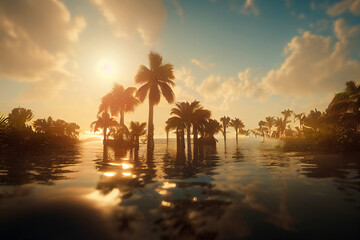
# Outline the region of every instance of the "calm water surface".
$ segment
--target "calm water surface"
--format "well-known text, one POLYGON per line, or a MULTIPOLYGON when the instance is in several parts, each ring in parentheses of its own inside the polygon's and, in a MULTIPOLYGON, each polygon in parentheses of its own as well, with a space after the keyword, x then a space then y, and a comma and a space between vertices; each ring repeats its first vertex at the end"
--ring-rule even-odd
POLYGON ((355 155, 311 155, 303 153, 281 153, 281 142, 275 140, 261 141, 261 139, 245 138, 240 140, 237 148, 233 139, 228 140, 227 147, 220 141, 216 148, 205 149, 205 154, 203 158, 191 160, 176 159, 175 141, 171 141, 167 149, 165 140, 157 140, 153 158, 146 158, 145 145, 141 145, 139 154, 108 148, 103 150, 102 142, 83 142, 78 147, 67 149, 55 149, 35 154, 18 154, 0 156, 0 239, 223 239, 360 239, 360 157, 355 155))

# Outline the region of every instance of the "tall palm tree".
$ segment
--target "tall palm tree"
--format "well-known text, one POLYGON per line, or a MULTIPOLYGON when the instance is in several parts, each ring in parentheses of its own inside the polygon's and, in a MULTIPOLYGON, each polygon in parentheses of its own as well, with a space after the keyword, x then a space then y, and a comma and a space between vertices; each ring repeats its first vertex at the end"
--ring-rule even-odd
POLYGON ((222 131, 224 138, 224 142, 226 145, 226 129, 229 125, 230 121, 230 117, 222 116, 224 117, 220 118, 220 121, 222 125, 223 130, 222 131))
POLYGON ((272 134, 272 130, 271 132, 273 125, 274 127, 275 121, 275 117, 271 117, 269 116, 265 118, 266 122, 266 125, 269 131, 268 135, 269 135, 270 138, 272 134))
POLYGON ((8 116, 8 121, 10 126, 18 130, 23 130, 27 129, 27 125, 26 124, 31 121, 31 120, 34 116, 32 110, 19 107, 18 108, 14 108, 8 116))
POLYGON ((136 91, 137 91, 135 87, 129 87, 125 89, 121 84, 115 83, 111 92, 105 95, 102 99, 102 101, 99 107, 99 113, 106 111, 110 111, 112 116, 118 116, 120 113, 120 120, 119 122, 121 126, 124 126, 124 116, 125 112, 133 112, 136 106, 138 106, 140 102, 135 96, 136 91))
POLYGON ((275 121, 275 125, 277 128, 278 137, 280 137, 280 138, 285 135, 285 132, 287 125, 290 121, 291 120, 286 120, 282 118, 277 117, 275 121))
POLYGON ((238 134, 241 128, 242 130, 245 126, 243 122, 238 118, 234 118, 236 119, 231 119, 230 123, 230 127, 231 126, 235 129, 236 137, 236 144, 238 144, 238 134))
POLYGON ((171 131, 170 126, 166 120, 166 125, 164 129, 166 133, 166 143, 168 147, 168 145, 169 135, 170 129, 171 131))
POLYGON ((214 136, 215 134, 219 133, 222 129, 222 125, 215 119, 210 119, 205 123, 204 130, 204 136, 207 137, 215 139, 214 136))
POLYGON ((162 58, 159 54, 154 52, 149 52, 149 64, 150 68, 143 65, 140 66, 137 73, 135 77, 135 84, 143 84, 137 91, 136 95, 141 102, 143 102, 149 94, 149 106, 148 129, 148 150, 152 150, 154 147, 154 141, 153 136, 154 136, 153 113, 153 107, 160 102, 161 95, 164 96, 168 103, 173 103, 175 97, 172 88, 175 84, 175 77, 173 71, 173 64, 162 64, 162 58))
POLYGON ((132 139, 133 143, 134 145, 135 143, 135 149, 138 149, 139 147, 139 140, 140 136, 142 136, 146 134, 146 122, 141 123, 139 122, 135 122, 131 121, 130 126, 130 139, 132 139))
POLYGON ((261 122, 260 120, 258 124, 259 126, 259 130, 261 134, 262 137, 263 135, 263 140, 265 140, 265 132, 267 129, 267 123, 265 121, 261 120, 261 122))
POLYGON ((109 127, 118 126, 118 123, 112 118, 110 116, 107 112, 103 112, 101 116, 97 116, 97 120, 91 123, 91 129, 95 132, 99 131, 99 129, 103 129, 104 143, 106 142, 107 134, 107 130, 109 127))

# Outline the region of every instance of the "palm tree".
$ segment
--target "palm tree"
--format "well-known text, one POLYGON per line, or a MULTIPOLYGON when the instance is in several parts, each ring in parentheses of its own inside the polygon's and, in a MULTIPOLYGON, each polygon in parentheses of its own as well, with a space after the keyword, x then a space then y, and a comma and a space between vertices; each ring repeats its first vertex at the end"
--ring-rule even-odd
POLYGON ((169 134, 170 128, 170 126, 166 120, 165 133, 166 131, 166 143, 168 147, 169 134))
POLYGON ((97 116, 97 120, 91 123, 91 129, 95 132, 99 131, 100 128, 103 129, 104 139, 104 143, 106 142, 107 134, 107 130, 109 127, 118 126, 118 123, 112 118, 110 116, 107 112, 103 112, 101 116, 97 116))
POLYGON ((303 128, 303 123, 306 116, 305 113, 301 113, 297 114, 294 113, 294 122, 299 121, 299 126, 301 131, 303 128))
POLYGON ((153 107, 160 102, 161 95, 164 96, 168 103, 174 103, 174 93, 171 87, 175 86, 173 70, 173 64, 162 64, 162 58, 159 54, 154 52, 149 52, 149 63, 150 69, 143 65, 140 66, 138 71, 135 77, 135 84, 143 84, 137 91, 136 95, 141 102, 143 102, 149 94, 149 106, 148 129, 148 150, 152 150, 154 147, 154 141, 153 136, 154 136, 153 113, 153 107))
POLYGON ((177 151, 183 151, 185 146, 185 142, 184 135, 185 124, 183 120, 180 117, 176 116, 172 116, 174 117, 170 117, 166 122, 166 126, 167 126, 169 130, 175 130, 176 132, 177 151))
POLYGON ((209 110, 205 109, 202 107, 198 107, 194 109, 193 114, 192 120, 193 130, 194 152, 194 156, 197 156, 199 151, 198 136, 199 128, 200 128, 205 125, 208 119, 210 119, 211 115, 211 113, 209 110))
POLYGON ((262 137, 263 135, 263 140, 265 140, 265 131, 267 130, 266 126, 267 124, 266 122, 261 120, 261 122, 260 120, 258 124, 259 126, 259 130, 261 134, 262 137))
POLYGON ((132 143, 135 144, 135 149, 138 149, 139 147, 139 137, 145 135, 146 133, 146 122, 141 123, 139 122, 135 122, 131 121, 130 126, 130 139, 132 139, 132 143))
POLYGON ((271 135, 272 131, 271 130, 275 123, 275 117, 271 117, 269 116, 265 118, 266 122, 266 125, 269 131, 268 135, 269 135, 270 138, 272 134, 271 135))
POLYGON ((191 127, 195 119, 195 112, 199 111, 198 112, 197 114, 201 114, 203 109, 201 105, 200 106, 200 102, 195 100, 196 101, 190 102, 192 103, 186 102, 184 102, 176 103, 176 107, 171 109, 171 115, 174 115, 180 118, 185 123, 187 135, 187 140, 188 154, 190 157, 191 153, 191 127))
POLYGON ((8 116, 8 121, 10 126, 13 128, 20 130, 26 130, 27 128, 26 122, 27 124, 33 117, 34 116, 31 110, 19 107, 18 108, 14 108, 8 116))
POLYGON ((115 83, 113 88, 111 92, 105 95, 102 99, 102 101, 99 107, 99 113, 110 110, 111 115, 114 116, 118 116, 120 112, 120 120, 119 122, 121 126, 124 126, 124 116, 125 112, 133 112, 135 108, 135 107, 139 105, 139 100, 134 96, 136 92, 136 88, 134 87, 129 87, 125 89, 121 84, 115 83))
POLYGON ((238 118, 234 118, 236 119, 232 119, 230 123, 230 127, 231 126, 235 129, 236 137, 236 144, 238 144, 238 135, 239 131, 245 127, 244 123, 238 118))
POLYGON ((220 122, 222 123, 222 128, 223 128, 222 132, 224 137, 224 144, 226 144, 226 129, 229 125, 230 121, 230 117, 222 116, 224 117, 220 118, 220 122))
POLYGON ((10 131, 10 127, 8 123, 8 117, 4 116, 5 115, 0 114, 0 144, 6 136, 7 136, 10 131))
POLYGON ((204 136, 207 137, 215 139, 214 136, 216 134, 222 130, 222 126, 217 120, 213 119, 209 119, 205 124, 203 131, 204 131, 204 136))
POLYGON ((275 125, 277 128, 278 137, 280 137, 281 138, 284 134, 285 136, 285 132, 287 125, 290 121, 291 120, 286 120, 282 118, 277 117, 275 121, 275 125))
POLYGON ((80 126, 75 123, 67 123, 67 125, 65 131, 65 135, 71 138, 75 138, 74 139, 78 138, 79 134, 78 130, 80 129, 80 126))
POLYGON ((36 119, 38 120, 34 121, 33 126, 35 130, 35 132, 39 133, 43 133, 50 134, 53 132, 54 122, 52 118, 50 117, 46 118, 48 119, 36 119))

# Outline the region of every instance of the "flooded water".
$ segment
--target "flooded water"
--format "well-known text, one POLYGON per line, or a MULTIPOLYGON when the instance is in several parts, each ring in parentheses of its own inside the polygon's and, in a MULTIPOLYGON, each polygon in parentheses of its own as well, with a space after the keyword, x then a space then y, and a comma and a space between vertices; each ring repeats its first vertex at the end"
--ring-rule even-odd
POLYGON ((85 142, 74 148, 49 150, 45 152, 29 154, 16 153, 0 157, 0 239, 223 239, 360 239, 360 157, 355 155, 311 155, 303 153, 281 153, 281 142, 274 140, 264 141, 253 138, 240 139, 237 148, 234 140, 229 138, 226 149, 220 140, 216 148, 205 149, 204 157, 192 160, 176 159, 175 142, 171 140, 167 148, 165 140, 156 140, 154 157, 147 159, 145 145, 141 145, 139 154, 108 148, 103 150, 102 142, 85 142))

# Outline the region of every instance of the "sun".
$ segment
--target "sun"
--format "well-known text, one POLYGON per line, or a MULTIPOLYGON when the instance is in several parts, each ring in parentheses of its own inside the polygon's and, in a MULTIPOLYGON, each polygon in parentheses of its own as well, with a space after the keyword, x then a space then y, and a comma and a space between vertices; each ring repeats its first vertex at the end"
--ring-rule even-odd
POLYGON ((115 70, 114 63, 112 61, 105 59, 103 59, 98 62, 97 69, 98 74, 103 77, 110 77, 114 75, 115 70))

